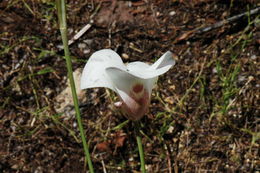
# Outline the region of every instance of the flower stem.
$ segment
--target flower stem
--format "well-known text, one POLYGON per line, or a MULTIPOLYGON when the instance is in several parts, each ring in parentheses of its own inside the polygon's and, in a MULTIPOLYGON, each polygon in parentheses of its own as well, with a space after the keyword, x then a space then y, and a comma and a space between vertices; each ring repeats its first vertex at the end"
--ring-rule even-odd
POLYGON ((136 122, 135 124, 136 136, 138 147, 140 159, 141 165, 141 171, 142 173, 146 173, 145 164, 144 153, 142 145, 142 140, 140 134, 141 136, 140 131, 140 122, 136 122))
POLYGON ((93 165, 92 164, 88 147, 84 133, 83 125, 82 124, 80 114, 79 105, 76 90, 73 75, 72 65, 70 56, 69 52, 68 43, 67 33, 66 14, 66 5, 65 0, 56 0, 56 5, 58 12, 59 23, 62 39, 64 50, 66 62, 67 69, 68 71, 68 75, 70 83, 72 93, 74 104, 77 120, 80 133, 82 141, 85 154, 85 157, 87 161, 90 173, 94 173, 93 165))

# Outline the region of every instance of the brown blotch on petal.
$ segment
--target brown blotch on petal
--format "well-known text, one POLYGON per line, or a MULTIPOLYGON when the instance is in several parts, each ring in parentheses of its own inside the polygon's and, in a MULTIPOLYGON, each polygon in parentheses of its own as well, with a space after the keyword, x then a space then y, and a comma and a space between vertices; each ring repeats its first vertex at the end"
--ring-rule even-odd
POLYGON ((137 84, 132 88, 135 93, 139 93, 144 90, 142 89, 144 88, 142 84, 137 84))

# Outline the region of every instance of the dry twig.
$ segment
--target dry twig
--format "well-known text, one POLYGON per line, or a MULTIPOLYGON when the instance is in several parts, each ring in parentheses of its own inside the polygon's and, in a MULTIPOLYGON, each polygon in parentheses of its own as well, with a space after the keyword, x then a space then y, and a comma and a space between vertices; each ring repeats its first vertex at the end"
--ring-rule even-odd
POLYGON ((196 34, 201 34, 212 30, 223 26, 236 21, 247 15, 252 15, 256 14, 260 12, 260 7, 256 7, 256 8, 249 11, 250 12, 245 12, 231 17, 215 23, 209 26, 203 27, 199 27, 193 30, 189 31, 188 31, 184 33, 175 40, 175 44, 176 43, 180 41, 186 40, 195 35, 196 34))

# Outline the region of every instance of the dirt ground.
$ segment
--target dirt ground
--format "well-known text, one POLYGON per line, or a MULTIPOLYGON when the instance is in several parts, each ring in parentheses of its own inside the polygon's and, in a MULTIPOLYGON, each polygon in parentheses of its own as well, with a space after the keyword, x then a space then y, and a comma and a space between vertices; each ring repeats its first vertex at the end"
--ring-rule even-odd
MULTIPOLYGON (((147 171, 151 173, 164 172, 260 172, 260 22, 260 12, 250 15, 250 10, 260 7, 259 0, 135 0, 131 1, 111 0, 74 0, 67 3, 69 39, 70 39, 87 24, 91 24, 90 29, 70 46, 74 70, 78 69, 79 75, 91 53, 104 48, 111 48, 123 57, 123 62, 142 61, 152 63, 168 50, 176 54, 176 65, 167 73, 160 77, 153 91, 149 113, 142 119, 142 141, 144 146, 147 171), (201 29, 245 12, 245 16, 210 30, 201 29)), ((57 22, 55 2, 46 0, 37 1, 31 0, 1 0, 0 6, 0 173, 22 173, 26 172, 41 173, 63 172, 74 173, 88 172, 80 137, 69 95, 61 96, 67 88, 67 72, 63 52, 60 48, 61 40, 57 22)), ((140 172, 138 150, 132 122, 128 121, 112 104, 118 99, 112 91, 101 88, 81 91, 80 102, 83 123, 95 171, 107 173, 124 172, 140 172)))

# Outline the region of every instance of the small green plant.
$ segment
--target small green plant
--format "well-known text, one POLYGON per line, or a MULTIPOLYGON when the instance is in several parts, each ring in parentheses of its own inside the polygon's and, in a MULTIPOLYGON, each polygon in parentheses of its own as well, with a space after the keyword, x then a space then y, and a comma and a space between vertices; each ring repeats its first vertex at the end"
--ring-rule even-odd
MULTIPOLYGON (((226 116, 228 112, 233 106, 234 101, 238 94, 241 89, 237 86, 237 82, 238 76, 241 70, 240 64, 237 59, 239 55, 244 49, 248 43, 252 40, 252 31, 250 31, 250 28, 254 22, 258 19, 257 18, 253 21, 250 20, 250 16, 248 16, 248 24, 244 30, 240 33, 240 37, 232 44, 227 48, 225 52, 231 57, 228 61, 229 67, 225 68, 222 63, 218 60, 215 61, 215 65, 217 74, 220 80, 218 81, 220 81, 219 85, 221 86, 221 94, 222 92, 220 99, 216 100, 215 108, 214 112, 213 112, 210 117, 210 121, 215 115, 218 115, 218 117, 221 121, 223 120, 227 120, 227 122, 223 121, 229 124, 229 123, 226 116)), ((227 54, 223 54, 224 56, 227 54)))
POLYGON ((234 68, 229 68, 227 72, 223 72, 223 71, 219 62, 218 61, 216 65, 217 69, 217 72, 220 77, 222 90, 222 95, 221 102, 223 102, 219 104, 222 104, 221 109, 221 115, 226 114, 229 108, 230 99, 232 99, 236 94, 239 90, 236 86, 236 83, 237 77, 240 71, 240 65, 238 64, 233 67, 234 68))

